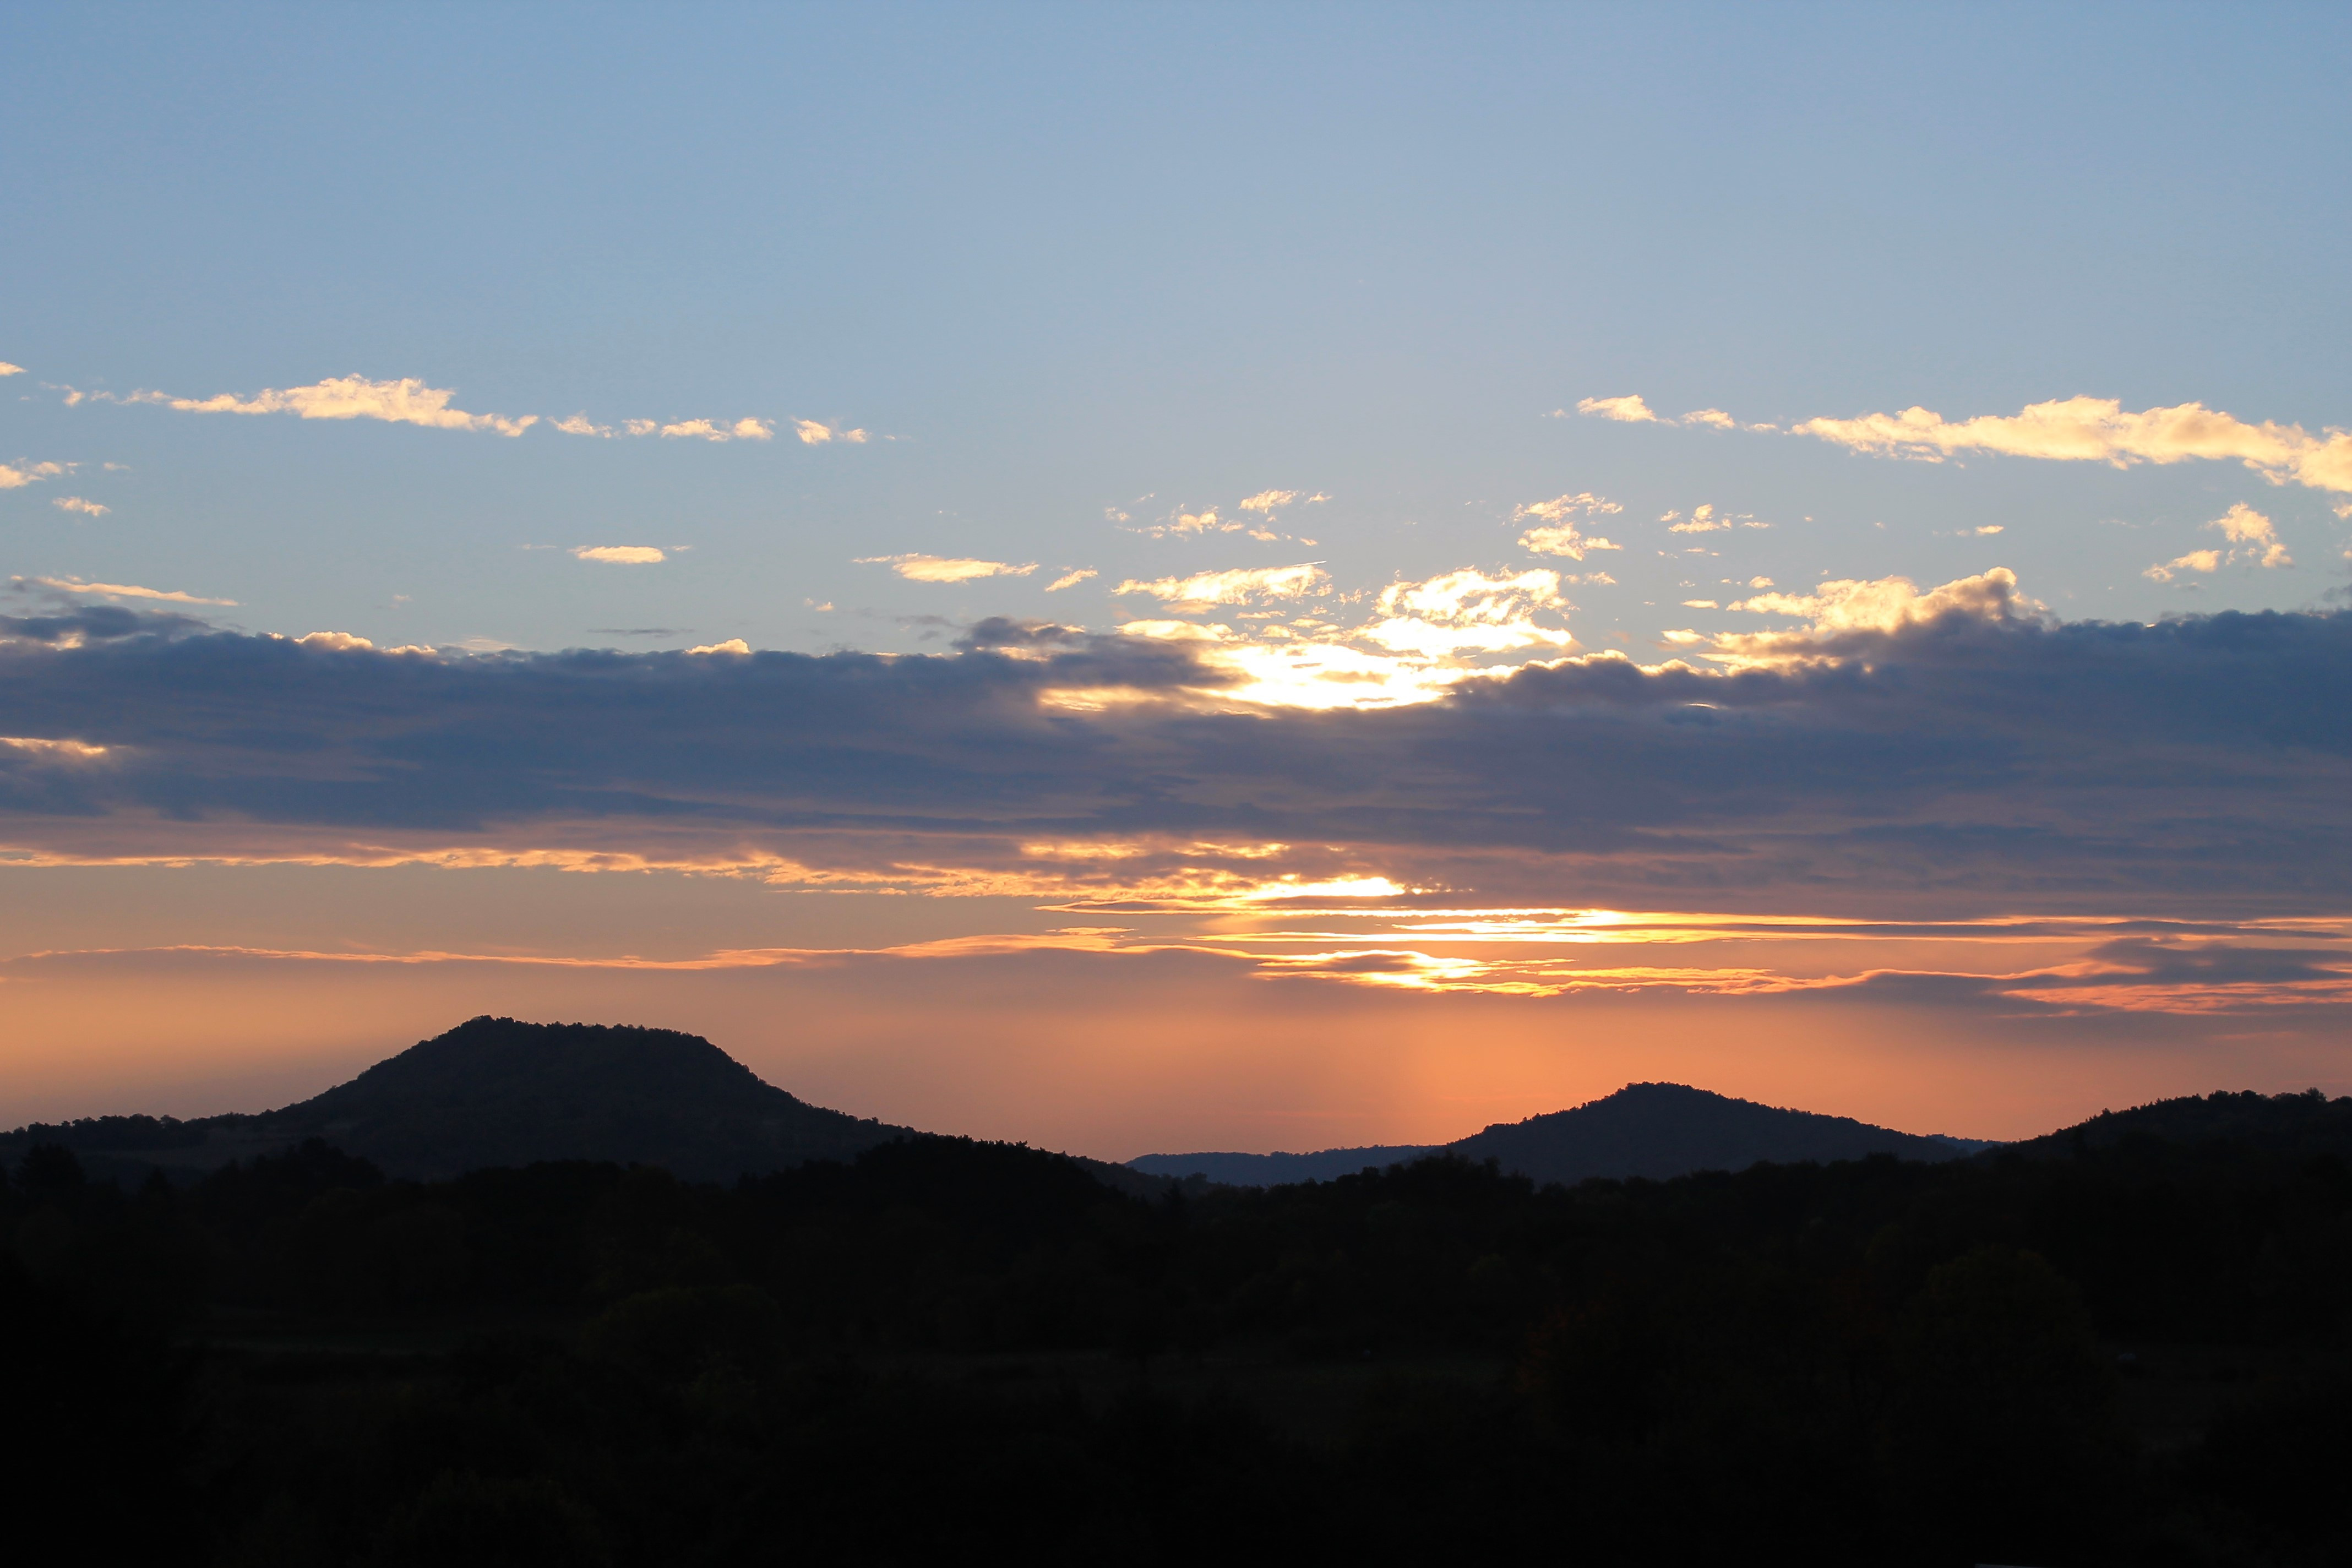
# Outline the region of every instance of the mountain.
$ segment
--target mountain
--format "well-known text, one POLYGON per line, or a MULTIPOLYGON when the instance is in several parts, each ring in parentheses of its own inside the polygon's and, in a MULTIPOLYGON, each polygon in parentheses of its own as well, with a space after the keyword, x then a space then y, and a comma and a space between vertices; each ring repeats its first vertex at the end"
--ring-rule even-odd
POLYGON ((310 1100, 274 1111, 182 1121, 142 1117, 107 1117, 57 1128, 31 1127, 0 1138, 9 1153, 43 1140, 69 1143, 94 1173, 147 1167, 205 1169, 318 1136, 399 1176, 435 1179, 478 1168, 571 1159, 659 1164, 688 1179, 727 1180, 822 1159, 845 1159, 893 1138, 920 1134, 807 1103, 763 1080, 699 1036, 644 1027, 530 1023, 483 1016, 416 1045, 310 1100))
POLYGON ((1171 1177, 1199 1173, 1231 1184, 1265 1185, 1336 1176, 1438 1152, 1476 1162, 1495 1159, 1504 1170, 1544 1183, 1571 1184, 1591 1177, 1664 1179, 1702 1170, 1737 1171, 1758 1163, 1832 1162, 1884 1152, 1923 1162, 1956 1159, 1991 1146, 1980 1141, 1905 1133, 1844 1118, 1771 1107, 1677 1084, 1642 1082, 1579 1107, 1502 1124, 1444 1146, 1339 1149, 1307 1154, 1154 1154, 1129 1163, 1136 1169, 1171 1177))
POLYGON ((1664 1179, 1699 1170, 1738 1171, 1754 1163, 1829 1163, 1884 1152, 1922 1162, 1959 1158, 1971 1150, 1959 1141, 1900 1132, 1847 1118, 1771 1107, 1677 1084, 1640 1082, 1580 1107, 1491 1127, 1446 1147, 1475 1163, 1495 1158, 1505 1169, 1546 1183, 1570 1184, 1591 1177, 1664 1179))

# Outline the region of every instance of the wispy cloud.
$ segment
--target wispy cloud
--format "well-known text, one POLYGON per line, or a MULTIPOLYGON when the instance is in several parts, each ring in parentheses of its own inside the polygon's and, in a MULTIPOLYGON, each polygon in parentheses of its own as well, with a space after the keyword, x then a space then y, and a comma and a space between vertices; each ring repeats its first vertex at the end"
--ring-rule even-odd
POLYGON ((793 420, 793 428, 799 439, 805 445, 821 445, 838 441, 853 444, 864 444, 869 440, 868 433, 861 428, 845 428, 824 422, 803 418, 793 420))
POLYGON ((139 585, 83 581, 79 579, 41 576, 19 577, 11 580, 19 584, 29 584, 58 593, 167 602, 197 605, 235 606, 238 602, 231 599, 201 597, 177 591, 161 591, 139 585))
POLYGON ((1589 397, 1580 400, 1576 406, 1580 415, 1624 422, 1658 422, 1658 416, 1648 407, 1643 397, 1638 395, 1602 398, 1589 397))
POLYGON ((381 382, 352 375, 288 389, 266 389, 247 398, 226 393, 204 399, 182 398, 160 392, 140 391, 116 402, 161 405, 182 412, 256 415, 289 413, 304 419, 350 420, 362 418, 446 429, 491 432, 515 437, 539 420, 535 415, 512 418, 494 414, 473 414, 450 406, 455 390, 431 387, 416 377, 381 382))
POLYGON ((1065 590, 1098 576, 1097 570, 1091 568, 1080 568, 1067 571, 1047 585, 1045 591, 1050 593, 1065 590))
POLYGON ((54 498, 51 504, 59 510, 95 517, 109 514, 110 508, 78 496, 54 498))
POLYGON ((998 576, 1026 576, 1038 570, 1038 563, 1016 564, 990 560, 968 558, 944 558, 920 553, 901 554, 855 559, 856 563, 887 564, 901 577, 917 582, 935 584, 955 584, 998 576))
POLYGON ((27 464, 20 459, 17 464, 0 464, 0 489, 17 489, 67 474, 79 465, 46 461, 27 464))
POLYGON ((1292 489, 1267 489, 1243 499, 1238 504, 1241 510, 1270 514, 1275 509, 1295 503, 1312 505, 1327 502, 1330 497, 1320 491, 1310 494, 1292 489))
POLYGON ((729 425, 722 425, 706 418, 698 418, 663 425, 658 434, 664 438, 695 438, 721 443, 740 439, 767 441, 772 437, 772 430, 770 425, 755 418, 745 417, 729 425))
POLYGON ((0 377, 17 374, 25 374, 23 367, 5 362, 0 362, 0 377))
POLYGON ((2250 423, 2195 402, 2126 413, 2118 400, 2080 396, 2030 405, 2015 416, 1982 416, 1955 422, 1917 405, 1895 414, 1874 413, 1850 419, 1816 418, 1796 425, 1791 430, 1865 453, 1937 462, 1956 453, 1980 452, 2055 460, 2098 461, 2122 468, 2142 462, 2164 465, 2192 459, 2237 459, 2274 484, 2296 483, 2316 489, 2352 492, 2352 431, 2331 429, 2316 437, 2296 425, 2250 423))
POLYGON ((1700 533, 1727 531, 1737 528, 1769 529, 1771 524, 1758 520, 1749 514, 1731 514, 1720 512, 1710 503, 1703 503, 1694 508, 1686 520, 1678 510, 1670 510, 1659 520, 1669 523, 1669 531, 1675 533, 1700 533))
POLYGON ((1118 595, 1147 595, 1174 605, 1242 605, 1325 595, 1330 591, 1330 578, 1318 563, 1308 563, 1279 567, 1236 569, 1150 580, 1126 579, 1113 592, 1118 595))
POLYGON ((1532 552, 1581 560, 1588 551, 1612 551, 1622 548, 1605 538, 1582 535, 1576 521, 1622 512, 1622 505, 1591 492, 1580 492, 1514 507, 1512 522, 1537 520, 1540 525, 1521 534, 1518 543, 1532 552))
POLYGON ((581 561, 621 564, 646 564, 662 563, 667 559, 666 552, 658 547, 614 545, 610 546, 580 546, 572 548, 571 553, 581 561))

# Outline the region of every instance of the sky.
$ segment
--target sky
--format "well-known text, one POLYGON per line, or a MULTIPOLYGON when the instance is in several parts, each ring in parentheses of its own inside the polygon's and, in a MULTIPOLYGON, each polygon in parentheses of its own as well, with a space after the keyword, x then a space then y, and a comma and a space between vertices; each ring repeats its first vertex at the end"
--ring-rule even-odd
POLYGON ((2352 19, 2338 6, 518 6, 15 8, 0 158, 0 1123, 134 1110, 191 1115, 289 1102, 477 1013, 691 1028, 803 1098, 890 1121, 1095 1153, 1439 1142, 1659 1078, 1924 1131, 2011 1138, 2168 1093, 2352 1086, 2352 309, 2341 278, 2352 226, 2352 19))

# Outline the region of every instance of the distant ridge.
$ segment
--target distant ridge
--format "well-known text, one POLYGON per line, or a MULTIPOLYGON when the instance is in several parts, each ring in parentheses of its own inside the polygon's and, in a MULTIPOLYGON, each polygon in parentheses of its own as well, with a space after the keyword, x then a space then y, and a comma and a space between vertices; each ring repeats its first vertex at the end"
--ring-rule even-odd
POLYGON ((1437 1152, 1438 1146, 1366 1146, 1304 1153, 1278 1152, 1265 1154, 1217 1152, 1178 1154, 1148 1154, 1128 1162, 1131 1169, 1155 1176, 1181 1180, 1196 1174, 1211 1182, 1233 1185, 1267 1186, 1331 1179, 1358 1173, 1368 1167, 1383 1168, 1437 1152))
POLYGON ((1153 1154, 1129 1163, 1152 1175, 1184 1177, 1197 1173, 1231 1184, 1263 1185, 1332 1177, 1442 1152, 1476 1162, 1495 1159, 1504 1170, 1546 1184, 1571 1184, 1592 1177, 1665 1179, 1704 1170, 1738 1171, 1759 1163, 1832 1162, 1885 1152, 1921 1162, 1957 1159, 1991 1146, 1981 1141, 1906 1133, 1846 1118, 1767 1106, 1679 1084, 1638 1082, 1582 1106, 1490 1127, 1448 1145, 1335 1149, 1306 1154, 1153 1154))
POLYGON ((2061 1159, 2142 1139, 2190 1146, 2215 1142, 2253 1145, 2278 1158, 2293 1160, 2328 1156, 2352 1160, 2352 1097, 2330 1099, 2316 1088, 2299 1092, 2267 1096, 2252 1090, 2167 1099, 2121 1111, 2104 1110, 2083 1123, 2004 1147, 2030 1159, 2061 1159))

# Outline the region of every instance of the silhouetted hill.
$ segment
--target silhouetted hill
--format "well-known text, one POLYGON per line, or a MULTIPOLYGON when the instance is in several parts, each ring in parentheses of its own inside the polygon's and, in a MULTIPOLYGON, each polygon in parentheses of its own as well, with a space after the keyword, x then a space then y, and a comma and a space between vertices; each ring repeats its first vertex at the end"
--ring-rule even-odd
POLYGON ((2084 1152, 2109 1149, 2140 1137, 2185 1146, 2218 1142, 2252 1146, 2279 1160, 2301 1160, 2327 1154, 2352 1161, 2352 1096, 2331 1100, 2316 1089, 2269 1097, 2254 1091, 2225 1091, 2166 1100, 2120 1111, 2105 1110, 2084 1122, 2005 1147, 2033 1159, 2067 1158, 2084 1152))
POLYGON ((1927 1163, 1953 1159, 1970 1152, 1970 1146, 1953 1140, 1905 1133, 1842 1117, 1776 1108, 1677 1084, 1640 1082, 1580 1107, 1488 1128, 1447 1148, 1475 1163, 1495 1158, 1504 1169, 1545 1183, 1574 1184, 1591 1177, 1665 1179, 1700 1170, 1738 1171, 1759 1163, 1788 1163, 1859 1159, 1881 1152, 1927 1163))
POLYGON ((768 1083, 699 1036, 645 1027, 530 1023, 483 1016, 416 1045, 308 1100, 262 1114, 184 1121, 113 1116, 8 1134, 6 1145, 58 1141, 77 1148, 92 1170, 140 1165, 203 1169, 319 1137, 398 1176, 437 1179, 469 1170, 556 1159, 658 1164, 687 1179, 722 1180, 790 1167, 815 1159, 845 1159, 911 1131, 811 1105, 768 1083))
POLYGON ((1329 1150, 1308 1154, 1155 1154, 1130 1163, 1134 1168, 1162 1175, 1204 1174, 1213 1181, 1253 1186, 1335 1177, 1442 1151, 1475 1162, 1495 1159, 1505 1172, 1569 1185, 1593 1177, 1666 1179, 1701 1170, 1738 1171, 1758 1163, 1832 1162, 1884 1152, 1919 1161, 1952 1160, 1990 1146, 1979 1141, 1908 1134, 1844 1118, 1770 1107, 1674 1083, 1635 1084, 1580 1107, 1490 1128, 1440 1148, 1381 1147, 1329 1150))

